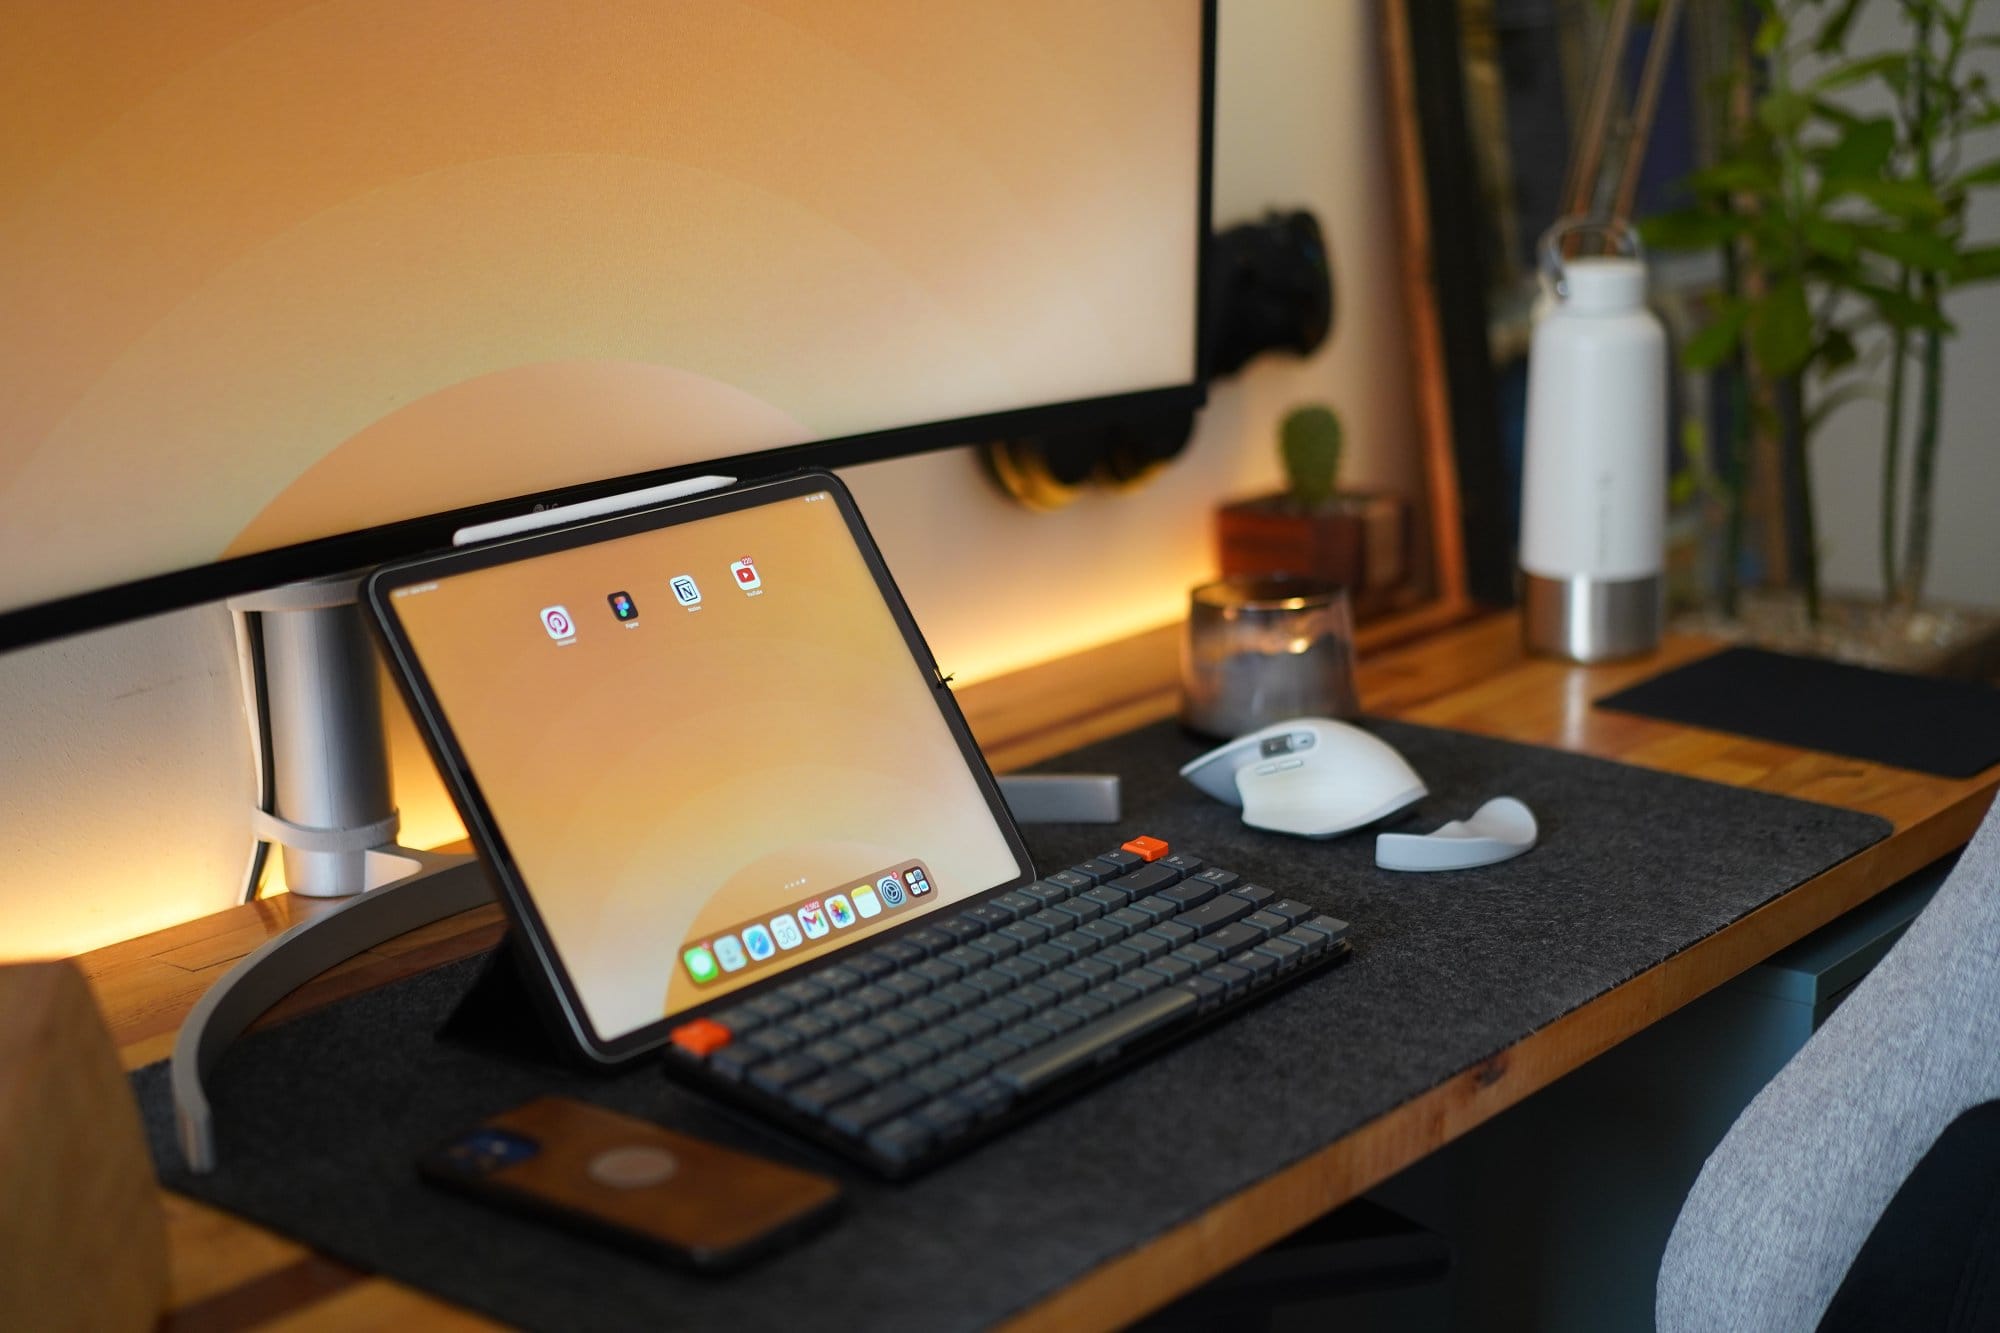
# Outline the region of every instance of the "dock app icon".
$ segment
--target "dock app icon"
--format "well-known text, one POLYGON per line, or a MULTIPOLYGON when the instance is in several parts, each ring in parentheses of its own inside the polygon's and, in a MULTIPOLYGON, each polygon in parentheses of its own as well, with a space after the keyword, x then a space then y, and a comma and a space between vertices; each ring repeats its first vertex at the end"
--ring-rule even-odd
POLYGON ((829 933, 830 927, 819 900, 814 900, 801 905, 797 910, 797 916, 807 938, 817 939, 829 933))

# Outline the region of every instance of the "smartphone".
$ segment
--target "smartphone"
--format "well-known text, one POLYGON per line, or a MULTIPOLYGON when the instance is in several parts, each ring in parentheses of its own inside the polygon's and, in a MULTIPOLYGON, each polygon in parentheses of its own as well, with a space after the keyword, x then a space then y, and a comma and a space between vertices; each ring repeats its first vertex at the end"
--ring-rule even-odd
POLYGON ((419 1159, 418 1170, 426 1180, 507 1210, 529 1214, 654 1258, 705 1270, 727 1270, 774 1251, 830 1220, 842 1200, 841 1186, 831 1178, 733 1150, 575 1099, 550 1095, 482 1121, 419 1159))

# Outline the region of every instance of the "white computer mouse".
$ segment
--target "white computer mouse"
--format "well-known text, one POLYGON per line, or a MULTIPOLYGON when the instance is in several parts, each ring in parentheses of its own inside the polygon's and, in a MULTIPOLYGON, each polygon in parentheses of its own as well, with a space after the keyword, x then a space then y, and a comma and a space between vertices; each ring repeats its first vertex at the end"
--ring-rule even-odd
POLYGON ((1298 718, 1277 723, 1223 745, 1182 767, 1180 774, 1212 797, 1243 807, 1243 821, 1250 826, 1307 837, 1328 838, 1384 819, 1428 794, 1425 785, 1400 754, 1382 740, 1350 724, 1324 718, 1298 718))

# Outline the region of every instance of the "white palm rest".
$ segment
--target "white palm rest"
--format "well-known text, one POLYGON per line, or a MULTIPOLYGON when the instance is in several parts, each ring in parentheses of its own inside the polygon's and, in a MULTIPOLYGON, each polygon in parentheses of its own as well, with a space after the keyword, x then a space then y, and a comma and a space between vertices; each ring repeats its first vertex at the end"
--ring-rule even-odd
POLYGON ((1539 838, 1535 817, 1523 802, 1503 795, 1487 801, 1469 819, 1447 823, 1429 835, 1382 833, 1376 839, 1376 863, 1381 868, 1402 871, 1441 871, 1474 868, 1510 859, 1531 849, 1539 838))

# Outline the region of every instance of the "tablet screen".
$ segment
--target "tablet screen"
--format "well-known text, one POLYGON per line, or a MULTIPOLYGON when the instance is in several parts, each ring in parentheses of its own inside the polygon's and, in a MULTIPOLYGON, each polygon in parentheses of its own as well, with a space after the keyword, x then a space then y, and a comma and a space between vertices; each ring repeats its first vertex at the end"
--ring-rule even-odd
POLYGON ((605 1043, 1028 873, 949 722, 940 691, 899 626, 832 482, 778 485, 776 499, 663 526, 459 570, 454 557, 396 574, 384 597, 427 704, 484 812, 490 852, 508 863, 592 1030, 605 1043))

